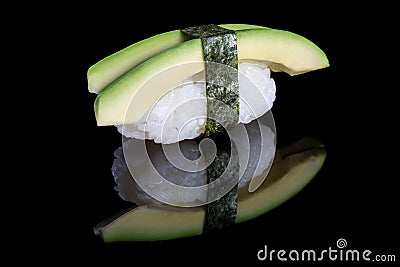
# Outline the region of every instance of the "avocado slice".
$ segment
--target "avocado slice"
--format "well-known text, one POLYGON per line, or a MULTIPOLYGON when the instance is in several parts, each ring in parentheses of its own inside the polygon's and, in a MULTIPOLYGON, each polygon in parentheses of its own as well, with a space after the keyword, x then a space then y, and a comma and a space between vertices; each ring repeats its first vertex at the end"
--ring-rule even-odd
POLYGON ((133 44, 101 60, 89 68, 87 73, 88 87, 89 92, 98 93, 104 89, 105 87, 135 66, 141 63, 147 59, 163 51, 189 39, 189 37, 184 34, 179 30, 175 30, 156 35, 133 44))
MULTIPOLYGON (((191 38, 184 34, 179 30, 174 30, 168 32, 162 33, 140 41, 129 46, 106 57, 90 67, 87 72, 88 88, 89 92, 95 93, 99 93, 109 84, 134 67, 155 55, 191 38)), ((220 26, 231 30, 258 29, 267 29, 267 27, 245 24, 221 24, 220 26)))
MULTIPOLYGON (((321 143, 313 138, 305 138, 287 147, 277 150, 276 158, 267 178, 259 189, 253 193, 249 193, 246 185, 238 190, 237 223, 243 222, 259 216, 269 211, 283 203, 300 191, 315 176, 322 166, 326 156, 326 152, 321 143)), ((116 216, 97 225, 94 229, 95 235, 100 235, 105 242, 128 241, 140 241, 163 240, 174 239, 202 234, 205 217, 205 207, 186 208, 182 208, 165 205, 146 205, 137 207, 116 216)))
MULTIPOLYGON (((137 122, 143 115, 167 91, 191 76, 204 70, 204 66, 201 39, 192 39, 181 43, 150 58, 138 65, 105 88, 96 98, 94 106, 98 126, 130 124, 137 122)), ((255 60, 267 62, 272 71, 283 71, 291 75, 299 74, 327 67, 329 66, 329 62, 324 52, 316 45, 302 36, 286 31, 281 30, 256 28, 236 31, 238 56, 239 61, 244 60, 255 60)))

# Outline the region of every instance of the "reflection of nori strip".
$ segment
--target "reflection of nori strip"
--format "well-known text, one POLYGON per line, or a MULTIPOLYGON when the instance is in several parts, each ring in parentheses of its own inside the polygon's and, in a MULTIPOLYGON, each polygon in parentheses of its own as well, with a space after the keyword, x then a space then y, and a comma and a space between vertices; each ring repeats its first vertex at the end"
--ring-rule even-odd
MULTIPOLYGON (((215 25, 205 25, 182 29, 182 32, 194 37, 201 38, 205 63, 207 107, 207 119, 204 136, 209 136, 216 133, 222 133, 229 141, 229 137, 224 128, 228 129, 233 127, 238 123, 239 113, 239 89, 237 69, 238 69, 237 45, 235 32, 215 25), (221 107, 220 101, 228 106, 231 112, 227 113, 225 108, 221 107), (217 118, 217 121, 211 118, 217 118)), ((208 204, 206 208, 206 219, 204 227, 204 232, 208 232, 214 229, 222 228, 235 223, 237 206, 237 182, 234 187, 225 195, 219 199, 208 204)), ((216 157, 213 162, 207 169, 208 184, 219 178, 225 170, 230 160, 232 160, 233 167, 229 174, 230 178, 238 181, 239 171, 239 163, 236 150, 232 144, 231 149, 218 149, 216 157)))
POLYGON ((204 136, 209 136, 214 133, 223 131, 224 127, 228 129, 233 127, 238 123, 239 109, 239 90, 237 70, 238 66, 237 47, 236 35, 234 31, 222 28, 216 25, 204 25, 202 26, 191 27, 181 30, 185 33, 194 37, 200 37, 202 41, 203 52, 206 65, 206 91, 207 99, 219 100, 217 101, 208 101, 207 108, 207 119, 204 136), (219 101, 228 106, 232 112, 226 113, 226 108, 224 109, 219 101), (215 120, 212 118, 217 118, 218 122, 215 120), (228 67, 223 67, 225 65, 228 67))
MULTIPOLYGON (((237 182, 234 187, 229 192, 219 199, 208 204, 206 208, 205 224, 203 229, 205 233, 215 229, 219 229, 234 224, 236 220, 237 202, 237 182)), ((236 181, 238 181, 239 171, 239 163, 237 153, 233 145, 232 149, 226 148, 220 148, 217 150, 217 154, 212 164, 207 168, 208 184, 216 180, 226 171, 227 177, 236 181), (230 160, 233 167, 228 170, 227 167, 230 160)))

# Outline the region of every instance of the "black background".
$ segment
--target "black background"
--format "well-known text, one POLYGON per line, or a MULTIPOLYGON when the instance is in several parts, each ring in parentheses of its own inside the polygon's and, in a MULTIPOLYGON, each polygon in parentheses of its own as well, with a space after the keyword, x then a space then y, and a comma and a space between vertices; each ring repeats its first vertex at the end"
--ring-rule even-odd
POLYGON ((395 254, 399 261, 398 203, 396 163, 398 146, 395 127, 398 114, 394 92, 398 87, 395 82, 395 69, 388 65, 396 59, 395 42, 387 29, 394 21, 389 7, 366 6, 351 8, 346 5, 290 5, 274 6, 270 4, 240 3, 227 9, 216 7, 210 12, 201 8, 201 2, 190 5, 159 4, 151 2, 141 6, 112 4, 80 7, 59 6, 36 27, 49 29, 43 36, 44 44, 40 46, 49 58, 41 72, 43 76, 47 75, 47 106, 41 108, 48 117, 63 118, 36 123, 49 146, 37 148, 46 155, 47 169, 37 168, 41 177, 43 193, 34 194, 41 199, 37 209, 28 209, 35 233, 21 238, 18 246, 25 248, 40 247, 41 253, 33 253, 40 260, 51 260, 48 255, 56 255, 59 261, 120 264, 125 261, 133 265, 153 263, 187 265, 197 263, 215 262, 219 264, 243 261, 249 265, 266 264, 257 261, 256 254, 265 245, 272 249, 312 249, 319 250, 336 247, 336 239, 345 238, 349 249, 369 249, 375 253, 395 254), (304 190, 277 208, 255 219, 212 234, 170 241, 114 243, 106 244, 91 230, 97 223, 131 205, 118 198, 111 171, 114 150, 120 145, 121 137, 114 127, 97 127, 93 110, 95 95, 88 92, 86 74, 88 68, 99 60, 133 43, 159 33, 184 27, 211 23, 240 23, 260 25, 295 32, 311 40, 325 51, 331 64, 329 68, 293 77, 283 73, 272 73, 277 85, 277 97, 273 110, 278 133, 278 147, 311 135, 320 138, 326 145, 327 157, 323 168, 304 190), (50 125, 56 134, 48 131, 50 125))

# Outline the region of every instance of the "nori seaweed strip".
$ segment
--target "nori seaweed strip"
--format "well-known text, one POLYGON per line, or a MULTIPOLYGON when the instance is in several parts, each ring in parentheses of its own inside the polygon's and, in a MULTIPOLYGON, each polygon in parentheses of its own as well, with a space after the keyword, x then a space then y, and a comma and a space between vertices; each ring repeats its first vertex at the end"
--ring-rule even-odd
MULTIPOLYGON (((205 130, 202 136, 210 136, 216 133, 220 133, 229 141, 229 137, 225 129, 233 128, 237 125, 239 117, 239 95, 238 72, 237 41, 235 31, 225 29, 216 25, 211 24, 186 28, 181 31, 193 37, 201 38, 205 64, 207 107, 207 118, 205 130), (230 107, 230 112, 226 113, 226 106, 230 107), (211 118, 219 118, 217 121, 211 118)), ((237 204, 237 182, 234 187, 226 194, 219 199, 206 205, 206 217, 203 231, 207 232, 234 224, 236 220, 237 204)), ((234 169, 229 170, 229 177, 238 181, 239 171, 239 163, 236 150, 233 143, 230 148, 218 149, 216 157, 213 162, 207 169, 208 184, 218 179, 225 170, 228 165, 229 160, 233 160, 234 169)))
POLYGON ((181 30, 185 33, 191 36, 201 38, 205 64, 207 105, 207 119, 204 136, 209 136, 215 133, 224 131, 224 126, 228 129, 237 125, 239 117, 239 89, 237 69, 238 70, 237 41, 235 32, 212 24, 185 28, 181 30), (231 108, 233 112, 226 113, 226 108, 222 107, 220 101, 231 108), (218 122, 210 118, 218 118, 218 122), (219 101, 210 101, 210 99, 217 100, 219 101))

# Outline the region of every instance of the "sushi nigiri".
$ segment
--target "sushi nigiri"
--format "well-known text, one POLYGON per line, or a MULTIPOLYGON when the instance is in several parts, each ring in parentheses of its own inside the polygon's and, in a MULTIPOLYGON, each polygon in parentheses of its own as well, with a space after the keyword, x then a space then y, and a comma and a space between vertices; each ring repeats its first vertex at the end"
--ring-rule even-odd
MULTIPOLYGON (((115 125, 123 135, 140 139, 151 139, 155 142, 167 144, 197 137, 206 132, 210 110, 209 106, 210 98, 207 90, 208 62, 206 50, 219 56, 219 63, 226 66, 224 62, 226 51, 220 51, 218 46, 205 49, 204 38, 188 35, 184 30, 177 30, 154 36, 134 44, 105 58, 92 66, 88 71, 89 91, 98 94, 95 101, 95 111, 98 126, 115 125)), ((276 87, 270 71, 283 71, 291 75, 295 75, 327 67, 329 62, 324 52, 316 45, 302 36, 286 31, 245 24, 223 24, 215 27, 234 33, 236 58, 230 67, 237 80, 237 100, 234 108, 238 113, 234 123, 248 123, 258 118, 270 110, 275 99, 276 87)), ((220 100, 224 101, 227 96, 223 95, 220 100)))

